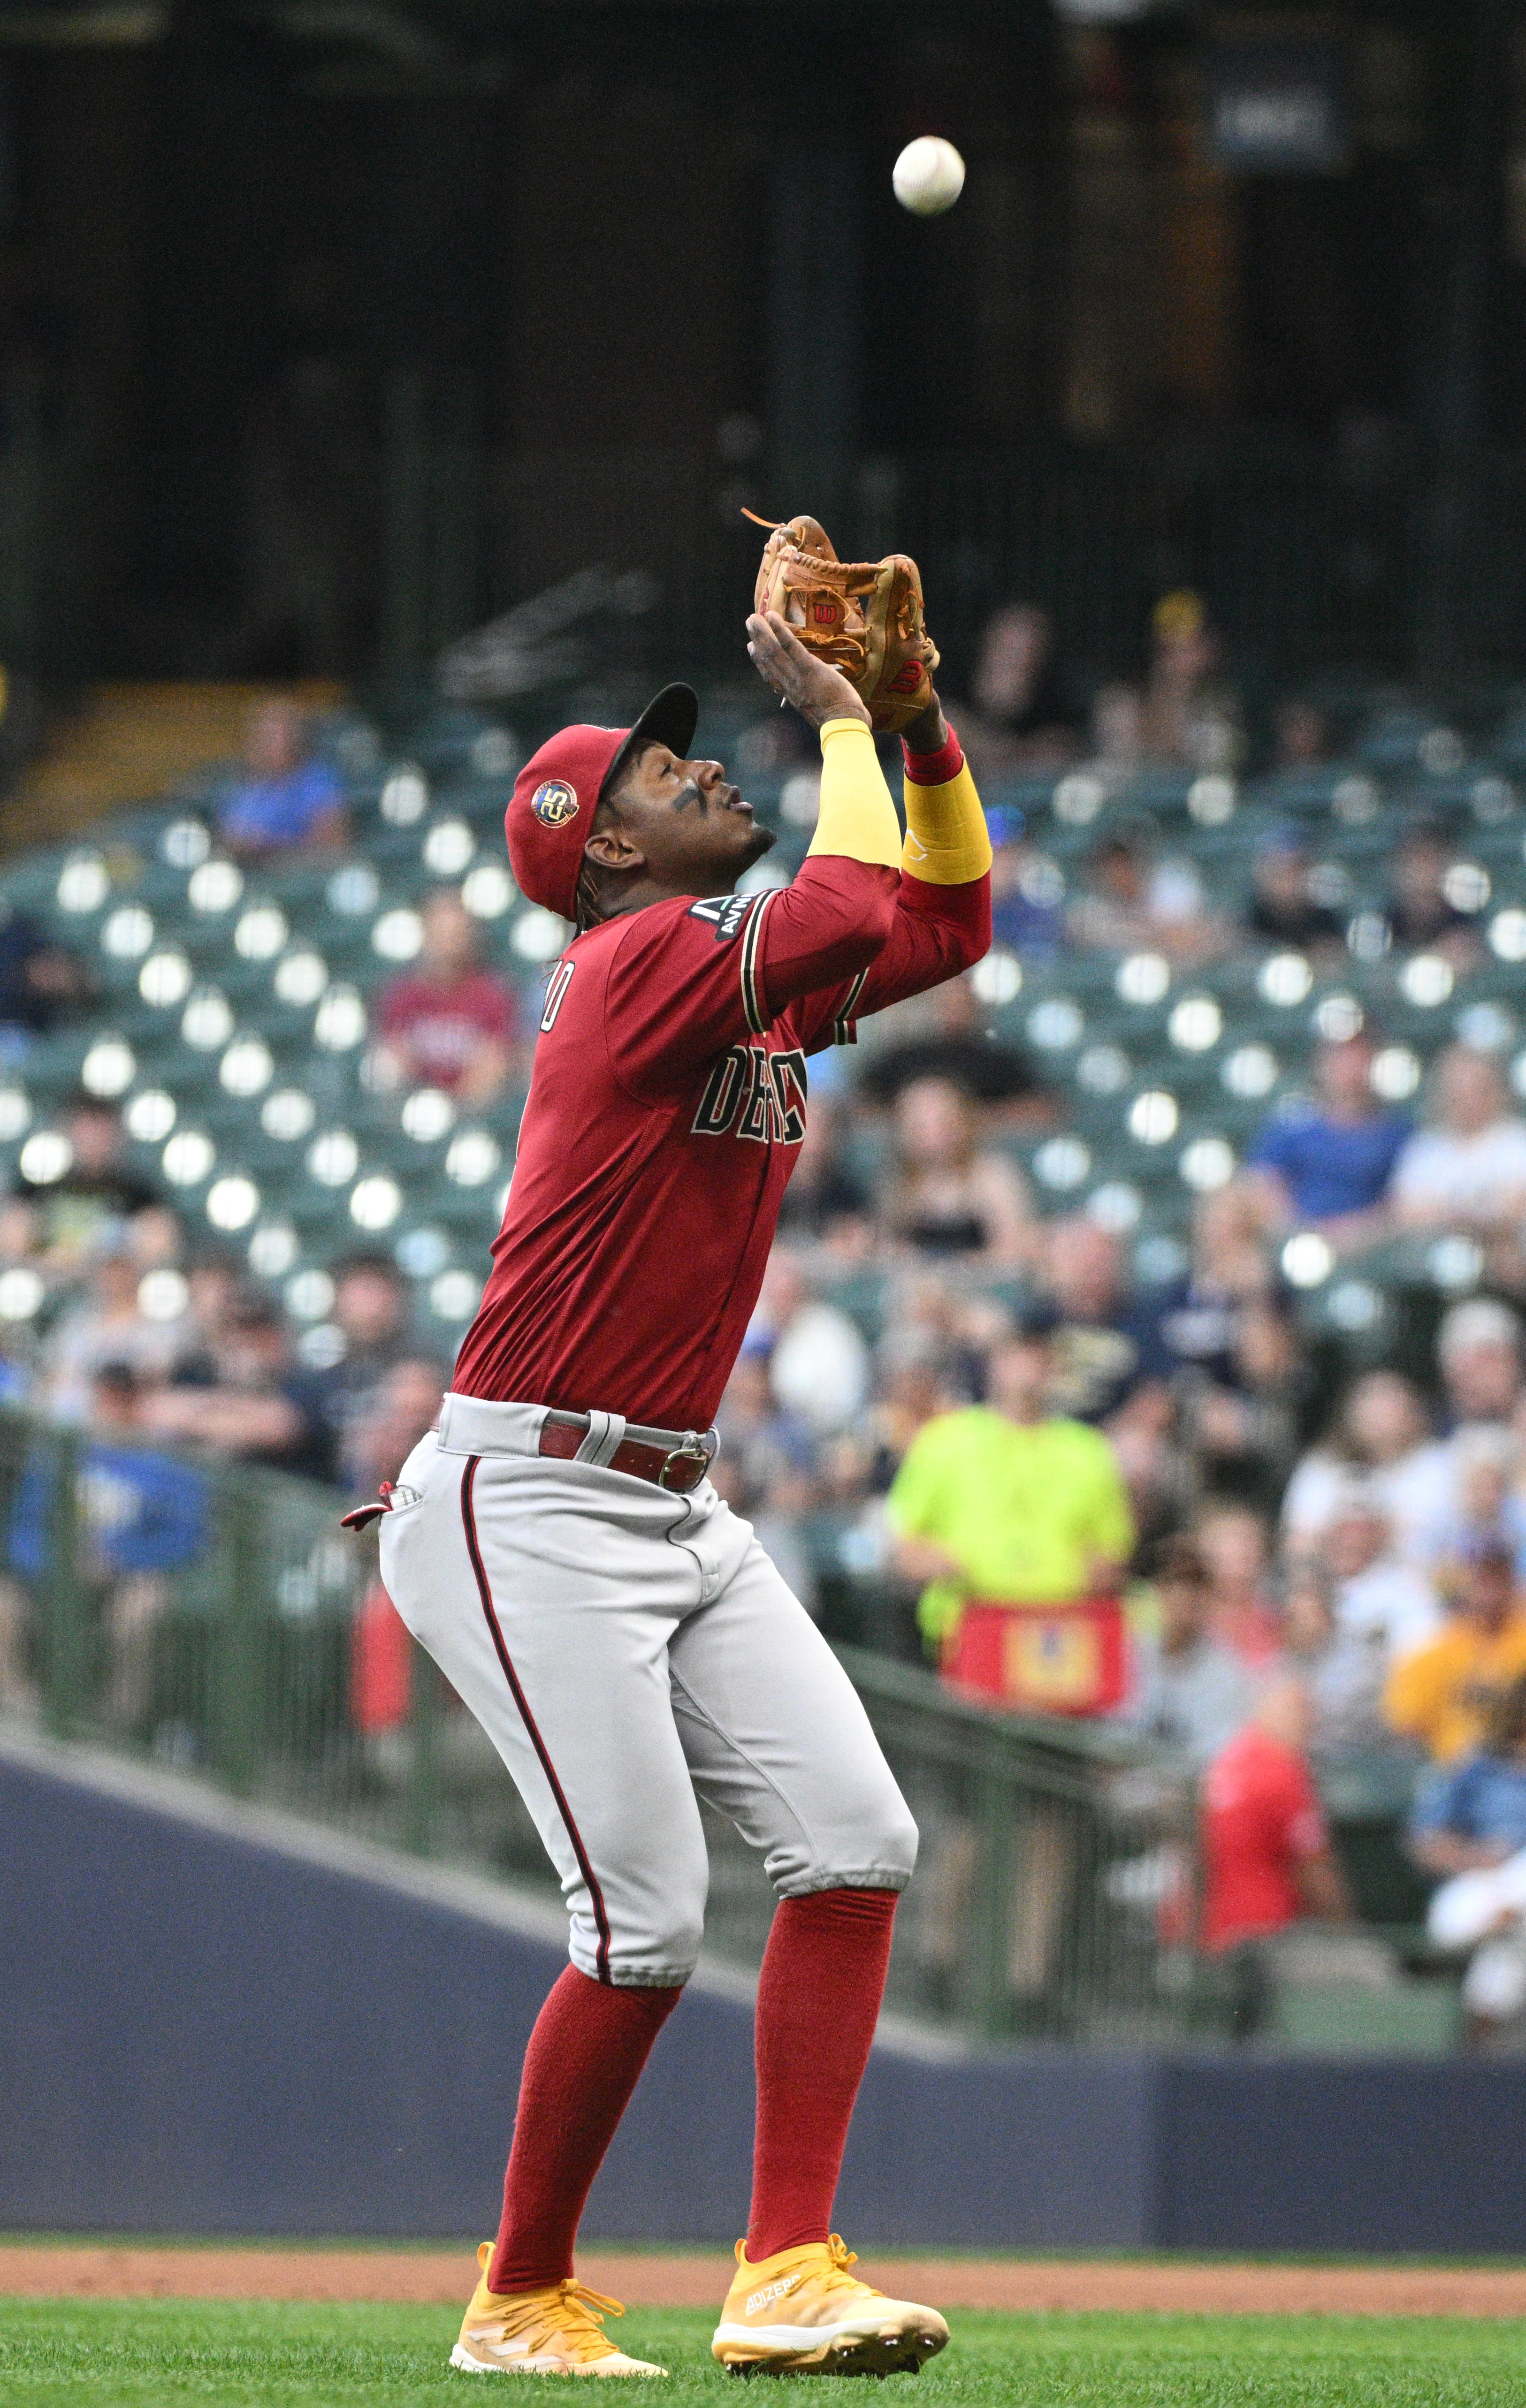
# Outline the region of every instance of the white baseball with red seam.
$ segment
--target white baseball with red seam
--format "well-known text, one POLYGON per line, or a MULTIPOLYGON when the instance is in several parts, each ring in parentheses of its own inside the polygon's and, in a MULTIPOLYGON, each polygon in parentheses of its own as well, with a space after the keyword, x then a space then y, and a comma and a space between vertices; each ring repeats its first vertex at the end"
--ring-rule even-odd
POLYGON ((909 211, 925 216, 940 214, 953 206, 962 191, 966 172, 964 160, 952 143, 942 137, 929 136, 915 138, 903 149, 894 165, 892 179, 896 197, 909 211))

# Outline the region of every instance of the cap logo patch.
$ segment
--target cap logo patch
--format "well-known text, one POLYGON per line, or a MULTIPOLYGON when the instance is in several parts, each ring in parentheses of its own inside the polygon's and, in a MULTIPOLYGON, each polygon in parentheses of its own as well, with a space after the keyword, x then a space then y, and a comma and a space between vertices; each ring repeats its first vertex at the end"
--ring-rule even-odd
POLYGON ((559 827, 575 816, 580 807, 575 792, 564 781, 553 780, 540 784, 531 799, 531 809, 535 816, 548 827, 559 827))

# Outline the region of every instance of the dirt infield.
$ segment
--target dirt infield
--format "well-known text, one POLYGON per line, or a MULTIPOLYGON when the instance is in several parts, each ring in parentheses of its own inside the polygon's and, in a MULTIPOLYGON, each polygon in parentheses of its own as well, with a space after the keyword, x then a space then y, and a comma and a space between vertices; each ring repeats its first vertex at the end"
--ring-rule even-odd
MULTIPOLYGON (((942 2307, 1018 2312, 1148 2311, 1191 2314, 1526 2316, 1526 2270, 936 2258, 869 2256, 862 2268, 866 2277, 891 2293, 927 2300, 942 2307)), ((476 2272, 468 2251, 438 2249, 393 2250, 242 2244, 165 2246, 39 2242, 0 2244, 0 2294, 95 2298, 162 2297, 315 2301, 350 2300, 459 2306, 469 2293, 476 2272)), ((595 2248, 580 2256, 579 2273, 591 2285, 638 2307, 716 2306, 724 2295, 729 2268, 719 2253, 626 2254, 595 2248)))

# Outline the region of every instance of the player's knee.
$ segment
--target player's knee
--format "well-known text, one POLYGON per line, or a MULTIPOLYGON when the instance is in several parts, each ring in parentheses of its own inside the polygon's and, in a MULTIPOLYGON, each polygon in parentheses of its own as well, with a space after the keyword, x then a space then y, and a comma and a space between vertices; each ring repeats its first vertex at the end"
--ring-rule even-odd
POLYGON ((811 1848, 777 1851, 770 1858, 770 1870, 777 1891, 785 1896, 840 1886, 905 1888, 914 1870, 918 1843, 917 1827, 899 1790, 887 1777, 884 1785, 854 1800, 842 1801, 847 1810, 835 1818, 833 1830, 818 1834, 811 1848))
POLYGON ((674 1914, 644 1931, 629 1935, 623 1942, 617 1936, 610 1952, 611 1977, 615 1983, 682 1986, 690 1979, 698 1964, 703 1934, 703 1914, 674 1914))
POLYGON ((896 1878, 885 1885, 903 1887, 910 1882, 915 1868, 919 1843, 918 1828, 904 1801, 898 1795, 893 1808, 886 1813, 878 1835, 876 1861, 896 1878))

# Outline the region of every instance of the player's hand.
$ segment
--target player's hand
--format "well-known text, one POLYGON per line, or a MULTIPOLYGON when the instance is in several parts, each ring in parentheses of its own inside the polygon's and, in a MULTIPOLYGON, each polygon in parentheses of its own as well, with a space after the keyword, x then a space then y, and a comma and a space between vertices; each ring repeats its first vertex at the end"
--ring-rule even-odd
POLYGON ((810 725, 818 729, 829 719, 854 718, 870 726, 870 713, 852 685, 839 671, 813 656, 799 641, 778 613, 753 614, 747 619, 748 652, 766 683, 796 708, 810 725))

